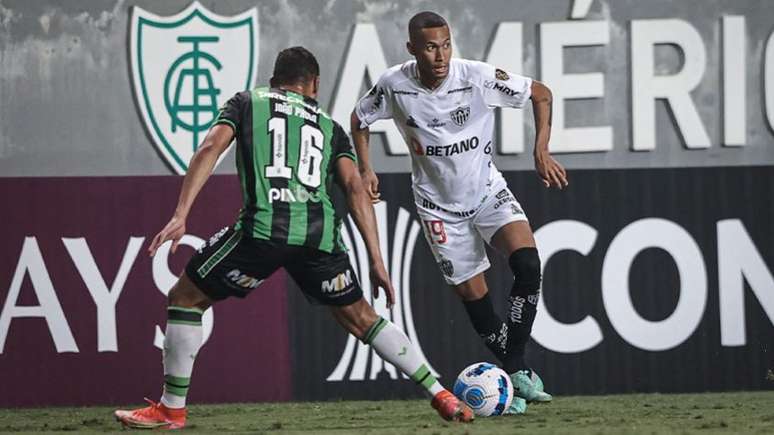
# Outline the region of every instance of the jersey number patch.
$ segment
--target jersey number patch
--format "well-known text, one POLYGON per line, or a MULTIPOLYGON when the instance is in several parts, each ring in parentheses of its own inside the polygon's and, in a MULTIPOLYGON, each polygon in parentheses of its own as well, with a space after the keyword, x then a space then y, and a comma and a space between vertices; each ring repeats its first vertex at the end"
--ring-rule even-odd
MULTIPOLYGON (((317 128, 311 125, 303 124, 300 129, 300 144, 298 160, 296 165, 298 181, 307 187, 316 188, 321 185, 321 168, 323 157, 323 147, 324 137, 322 132, 317 128)), ((271 164, 265 167, 265 178, 281 178, 290 179, 292 175, 292 168, 287 165, 287 122, 285 118, 273 117, 267 122, 272 139, 272 147, 271 164)))
POLYGON ((443 223, 443 221, 439 220, 424 220, 423 222, 426 227, 428 237, 432 243, 443 244, 447 242, 447 237, 443 223))

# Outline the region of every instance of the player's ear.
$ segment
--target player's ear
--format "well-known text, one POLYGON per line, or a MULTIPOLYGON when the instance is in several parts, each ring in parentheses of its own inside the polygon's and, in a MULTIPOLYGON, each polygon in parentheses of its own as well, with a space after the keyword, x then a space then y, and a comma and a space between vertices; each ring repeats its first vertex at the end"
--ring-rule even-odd
POLYGON ((318 95, 319 92, 320 76, 316 76, 313 82, 313 90, 315 95, 318 95))
POLYGON ((407 41, 406 44, 407 51, 413 56, 415 56, 415 51, 411 41, 407 41))

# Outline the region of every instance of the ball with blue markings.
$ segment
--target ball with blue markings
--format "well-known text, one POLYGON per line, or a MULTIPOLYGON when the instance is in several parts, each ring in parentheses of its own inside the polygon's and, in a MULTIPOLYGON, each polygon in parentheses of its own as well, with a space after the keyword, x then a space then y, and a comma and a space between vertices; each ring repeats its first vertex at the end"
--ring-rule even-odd
POLYGON ((513 399, 513 386, 510 378, 507 373, 495 365, 487 362, 479 362, 466 367, 458 376, 453 388, 453 393, 461 400, 471 407, 475 414, 483 417, 503 414, 510 406, 513 399))

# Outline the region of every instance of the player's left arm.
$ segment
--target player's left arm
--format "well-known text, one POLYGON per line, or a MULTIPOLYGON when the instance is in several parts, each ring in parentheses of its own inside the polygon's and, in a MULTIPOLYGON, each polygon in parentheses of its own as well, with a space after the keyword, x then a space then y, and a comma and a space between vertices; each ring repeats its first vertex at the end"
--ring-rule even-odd
POLYGON ((187 217, 196 197, 211 174, 220 155, 227 149, 235 134, 233 126, 225 124, 216 124, 210 130, 190 161, 188 170, 184 178, 177 204, 172 217, 166 225, 154 238, 149 248, 149 253, 152 257, 161 244, 168 240, 174 241, 170 250, 174 253, 180 240, 185 233, 187 217))
POLYGON ((379 287, 384 288, 387 299, 387 305, 390 309, 394 304, 395 299, 394 290, 385 267, 381 254, 376 220, 371 199, 362 180, 356 163, 348 157, 341 157, 336 160, 337 181, 346 194, 349 209, 353 219, 365 243, 370 263, 370 275, 374 299, 378 296, 379 287))
POLYGON ((535 160, 535 167, 546 188, 554 186, 560 189, 568 185, 567 175, 563 166, 552 157, 548 149, 552 123, 552 92, 546 85, 534 79, 531 84, 531 97, 536 131, 535 140, 534 156, 535 160))

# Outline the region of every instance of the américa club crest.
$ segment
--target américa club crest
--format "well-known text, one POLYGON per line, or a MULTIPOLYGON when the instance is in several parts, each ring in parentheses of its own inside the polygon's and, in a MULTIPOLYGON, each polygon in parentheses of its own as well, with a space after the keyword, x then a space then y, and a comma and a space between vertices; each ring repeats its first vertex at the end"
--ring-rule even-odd
POLYGON ((217 115, 221 105, 237 92, 252 88, 257 73, 259 29, 257 10, 253 8, 234 16, 221 16, 208 10, 198 2, 194 2, 181 12, 170 16, 158 16, 137 6, 133 7, 130 30, 130 60, 136 101, 146 127, 155 145, 170 167, 178 174, 185 174, 189 161, 217 115))

